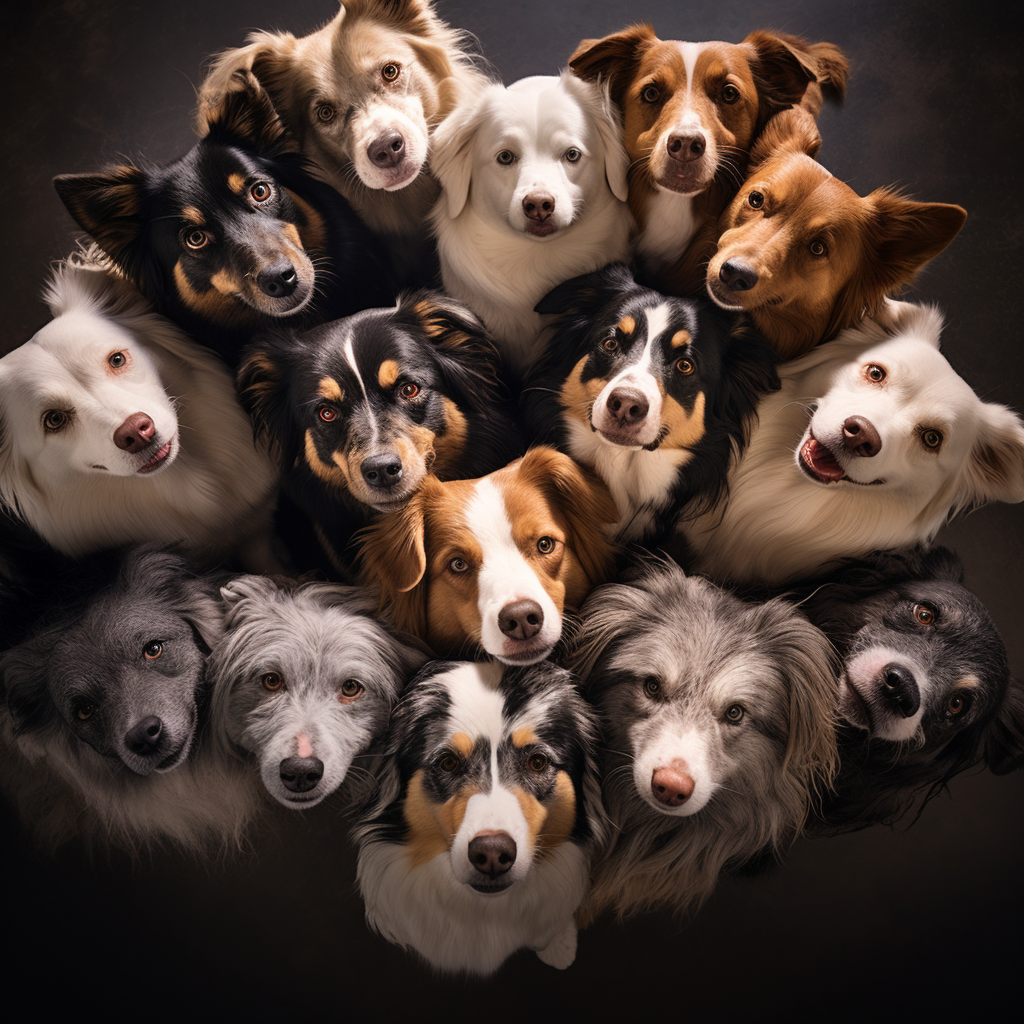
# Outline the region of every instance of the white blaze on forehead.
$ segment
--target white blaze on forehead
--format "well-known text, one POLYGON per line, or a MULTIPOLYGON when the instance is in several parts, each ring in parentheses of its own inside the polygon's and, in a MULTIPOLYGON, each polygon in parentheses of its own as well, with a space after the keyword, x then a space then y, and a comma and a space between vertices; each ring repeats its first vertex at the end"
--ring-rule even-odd
POLYGON ((446 674, 446 687, 451 700, 449 717, 452 733, 464 733, 473 740, 483 737, 490 739, 492 750, 496 749, 503 732, 503 713, 504 698, 498 687, 503 669, 500 664, 489 662, 462 665, 446 674))
POLYGON ((353 339, 353 335, 350 330, 343 343, 343 350, 346 361, 349 363, 362 391, 364 399, 368 397, 365 385, 358 367, 354 351, 353 339))
POLYGON ((686 76, 686 85, 683 115, 676 123, 674 127, 693 127, 698 128, 702 126, 699 116, 693 109, 691 105, 698 56, 705 46, 701 43, 679 42, 677 44, 683 60, 686 76))

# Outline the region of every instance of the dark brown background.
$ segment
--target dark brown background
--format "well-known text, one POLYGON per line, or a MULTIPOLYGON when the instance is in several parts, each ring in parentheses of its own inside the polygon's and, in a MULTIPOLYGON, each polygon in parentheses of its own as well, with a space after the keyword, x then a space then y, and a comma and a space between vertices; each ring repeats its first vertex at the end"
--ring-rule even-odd
MULTIPOLYGON (((563 974, 522 952, 489 982, 440 979, 366 930, 353 888, 354 859, 332 808, 282 816, 254 841, 252 855, 201 867, 164 854, 134 868, 118 857, 90 865, 72 850, 50 860, 35 855, 8 812, 2 818, 5 1003, 24 995, 141 1018, 198 1011, 210 1001, 236 1012, 405 1015, 410 1010, 526 1016, 668 1007, 672 1014, 717 1013, 729 1018, 761 1009, 848 1017, 896 1008, 988 1007, 1017 975, 1021 960, 1024 773, 1000 779, 984 772, 961 778, 907 831, 876 829, 841 838, 800 842, 784 865, 766 877, 726 882, 692 922, 678 923, 656 914, 582 934, 577 963, 563 974)), ((770 27, 840 44, 853 66, 847 103, 822 114, 822 163, 861 192, 896 182, 916 198, 961 203, 970 214, 960 237, 921 276, 908 298, 941 303, 948 317, 943 351, 984 398, 1024 409, 1024 361, 1019 344, 1022 219, 1019 193, 1022 109, 1017 32, 1005 21, 984 23, 970 16, 973 5, 928 0, 735 4, 648 0, 641 3, 439 0, 442 17, 475 33, 505 80, 557 72, 581 38, 602 36, 636 20, 649 20, 662 38, 739 41, 753 28, 770 27)), ((173 5, 65 0, 7 14, 2 83, 6 104, 3 351, 27 339, 46 319, 38 295, 50 262, 70 252, 77 234, 49 181, 56 173, 92 170, 122 157, 169 161, 191 146, 191 110, 203 58, 259 27, 305 34, 335 14, 333 0, 252 1, 178 0, 173 5)), ((1020 591, 1024 562, 1021 507, 988 506, 942 535, 965 561, 968 583, 988 605, 1007 640, 1015 672, 1024 671, 1020 591)))

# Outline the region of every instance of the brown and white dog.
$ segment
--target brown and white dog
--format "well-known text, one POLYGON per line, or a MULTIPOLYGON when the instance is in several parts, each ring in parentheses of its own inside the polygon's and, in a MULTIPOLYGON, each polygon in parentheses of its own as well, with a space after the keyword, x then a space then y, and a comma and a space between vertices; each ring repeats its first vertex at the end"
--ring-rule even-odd
POLYGON ((706 286, 711 298, 725 309, 746 311, 782 359, 793 359, 868 316, 877 314, 886 296, 910 283, 919 269, 949 245, 964 223, 967 212, 955 204, 912 202, 890 188, 879 188, 863 198, 815 161, 821 139, 808 113, 794 108, 773 118, 752 152, 746 181, 721 218, 718 248, 707 267, 706 286))
POLYGON ((810 43, 797 37, 763 30, 752 32, 740 43, 661 41, 649 24, 639 24, 601 39, 583 39, 568 62, 573 72, 587 81, 604 81, 624 116, 624 140, 630 160, 629 203, 638 225, 636 249, 655 288, 674 294, 686 294, 701 287, 704 266, 714 251, 718 218, 742 179, 748 153, 770 116, 792 104, 801 104, 817 117, 825 94, 841 99, 845 92, 848 64, 842 52, 830 42, 810 43))
POLYGON ((564 454, 539 446, 506 467, 479 479, 443 483, 427 475, 403 511, 381 519, 364 531, 361 558, 365 582, 381 587, 381 608, 398 628, 424 638, 441 655, 454 655, 477 643, 490 656, 510 665, 529 665, 547 657, 561 638, 564 610, 577 608, 592 588, 611 574, 615 550, 605 531, 619 516, 607 488, 564 454))

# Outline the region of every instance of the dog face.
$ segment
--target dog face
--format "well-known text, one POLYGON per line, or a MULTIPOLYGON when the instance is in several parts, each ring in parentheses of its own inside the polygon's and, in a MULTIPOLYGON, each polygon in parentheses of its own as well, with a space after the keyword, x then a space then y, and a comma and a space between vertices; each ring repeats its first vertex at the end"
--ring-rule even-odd
POLYGON ((454 220, 468 206, 489 228, 542 242, 561 235, 579 221, 586 208, 610 190, 620 201, 626 199, 625 158, 617 127, 598 89, 565 73, 558 77, 538 76, 521 80, 508 87, 489 85, 474 99, 457 108, 437 130, 432 167, 445 190, 447 215, 454 220))
POLYGON ((215 690, 213 714, 219 737, 254 755, 264 787, 281 804, 292 809, 308 809, 335 791, 344 781, 358 755, 366 753, 374 740, 382 738, 391 708, 408 676, 426 660, 426 653, 369 616, 372 605, 351 588, 330 584, 279 584, 270 578, 250 576, 233 580, 220 591, 227 608, 224 637, 210 659, 210 677, 215 690))
POLYGON ((475 480, 442 483, 429 476, 404 511, 370 526, 363 534, 362 559, 366 579, 381 583, 383 607, 390 608, 399 627, 424 637, 439 651, 457 651, 468 643, 478 643, 489 654, 508 664, 530 664, 546 658, 561 636, 563 610, 577 607, 591 587, 609 573, 614 551, 602 528, 618 518, 605 486, 584 473, 569 457, 548 448, 537 448, 504 469, 475 480))

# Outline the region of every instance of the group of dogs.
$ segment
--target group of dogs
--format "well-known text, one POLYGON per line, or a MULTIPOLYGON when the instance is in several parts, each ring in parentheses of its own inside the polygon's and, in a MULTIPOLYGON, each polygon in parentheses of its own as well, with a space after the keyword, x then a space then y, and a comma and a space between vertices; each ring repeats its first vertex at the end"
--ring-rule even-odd
POLYGON ((821 103, 846 91, 847 61, 836 46, 758 30, 738 44, 662 41, 647 24, 579 44, 563 72, 504 85, 424 0, 353 0, 307 37, 265 31, 215 57, 200 91, 197 143, 171 165, 60 175, 55 188, 91 242, 57 267, 46 293, 51 321, 0 361, 0 500, 6 513, 0 573, 3 786, 34 833, 54 845, 74 837, 133 848, 166 841, 197 852, 240 843, 275 805, 304 810, 329 797, 349 813, 369 925, 442 970, 487 974, 524 946, 559 968, 574 960, 577 929, 606 913, 695 909, 725 871, 757 869, 807 831, 827 833, 898 819, 971 765, 1007 773, 1024 757, 1024 698, 987 609, 965 588, 957 556, 930 543, 950 514, 990 500, 1024 501, 1024 424, 1012 410, 980 400, 939 353, 941 314, 889 297, 953 240, 966 215, 957 205, 913 202, 884 187, 863 198, 816 163, 821 103))

